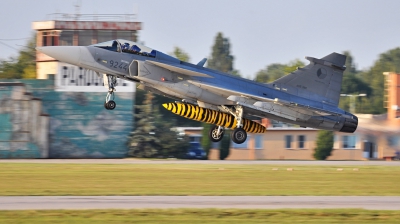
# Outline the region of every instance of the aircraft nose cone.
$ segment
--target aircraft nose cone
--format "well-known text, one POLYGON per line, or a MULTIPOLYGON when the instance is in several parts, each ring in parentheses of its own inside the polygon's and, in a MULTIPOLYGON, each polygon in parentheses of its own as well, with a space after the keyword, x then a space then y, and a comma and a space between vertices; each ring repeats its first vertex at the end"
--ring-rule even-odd
POLYGON ((81 54, 81 47, 77 46, 47 46, 43 47, 36 47, 36 51, 37 50, 49 56, 62 62, 70 63, 71 64, 75 65, 79 65, 80 58, 81 54))

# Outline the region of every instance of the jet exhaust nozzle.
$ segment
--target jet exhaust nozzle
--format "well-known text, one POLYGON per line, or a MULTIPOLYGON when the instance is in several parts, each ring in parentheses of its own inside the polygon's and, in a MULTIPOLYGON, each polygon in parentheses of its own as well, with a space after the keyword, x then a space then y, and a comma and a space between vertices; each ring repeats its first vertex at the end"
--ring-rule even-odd
MULTIPOLYGON (((232 129, 236 128, 237 122, 233 115, 214 110, 199 107, 199 106, 189 104, 177 103, 166 103, 162 106, 173 113, 186 118, 194 120, 208 123, 226 127, 232 129)), ((260 124, 256 122, 243 118, 242 120, 243 124, 243 128, 246 132, 251 133, 266 133, 266 128, 260 124)))
POLYGON ((342 128, 341 128, 340 132, 350 133, 354 133, 357 128, 358 124, 358 118, 355 116, 352 117, 354 118, 345 118, 345 121, 342 128))

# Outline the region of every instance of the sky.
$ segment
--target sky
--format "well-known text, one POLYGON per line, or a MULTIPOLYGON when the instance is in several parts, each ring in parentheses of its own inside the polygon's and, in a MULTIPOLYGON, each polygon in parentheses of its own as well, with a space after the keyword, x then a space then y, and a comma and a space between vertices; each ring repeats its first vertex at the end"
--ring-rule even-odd
POLYGON ((400 0, 387 0, 383 1, 373 0, 280 0, 203 0, 199 1, 179 0, 114 0, 110 1, 100 0, 2 0, 0 11, 0 59, 6 60, 11 56, 17 56, 19 50, 33 34, 32 21, 44 21, 53 19, 49 14, 56 13, 74 14, 76 10, 75 5, 80 4, 80 14, 137 14, 135 21, 142 22, 143 30, 139 31, 139 40, 150 47, 169 54, 177 45, 190 55, 191 63, 196 63, 205 57, 209 57, 216 34, 221 31, 231 44, 231 53, 235 57, 234 66, 244 77, 252 78, 260 70, 273 63, 287 63, 295 59, 300 59, 306 63, 305 56, 320 58, 334 52, 350 51, 358 69, 365 70, 372 66, 381 53, 400 46, 400 0))

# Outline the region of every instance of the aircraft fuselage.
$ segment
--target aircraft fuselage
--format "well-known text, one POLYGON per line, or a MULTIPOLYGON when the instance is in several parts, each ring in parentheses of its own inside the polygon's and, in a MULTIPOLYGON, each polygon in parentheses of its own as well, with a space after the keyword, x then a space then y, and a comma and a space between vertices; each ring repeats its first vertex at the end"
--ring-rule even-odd
POLYGON ((119 78, 140 83, 139 88, 163 95, 205 108, 216 110, 225 110, 232 114, 227 107, 243 107, 242 116, 249 116, 267 117, 276 120, 300 125, 300 126, 347 132, 355 132, 358 122, 357 117, 337 107, 342 77, 342 73, 345 68, 343 64, 343 55, 333 53, 321 59, 307 58, 312 63, 283 78, 269 84, 261 83, 202 67, 204 62, 197 65, 184 62, 153 49, 150 53, 138 50, 124 50, 120 42, 117 47, 114 40, 113 46, 60 47, 44 48, 37 48, 45 53, 59 60, 101 73, 115 76, 119 78))

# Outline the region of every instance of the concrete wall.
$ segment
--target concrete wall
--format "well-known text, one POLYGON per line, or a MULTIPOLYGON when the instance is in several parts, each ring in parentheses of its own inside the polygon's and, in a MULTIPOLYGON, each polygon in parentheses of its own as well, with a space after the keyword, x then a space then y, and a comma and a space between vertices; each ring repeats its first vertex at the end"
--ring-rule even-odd
MULTIPOLYGON (((127 156, 127 145, 128 137, 133 128, 133 118, 134 92, 116 93, 117 108, 112 111, 104 109, 104 103, 106 92, 102 93, 82 92, 54 92, 54 80, 16 80, 12 82, 19 82, 18 86, 10 87, 5 87, 0 96, 2 101, 18 96, 31 96, 19 99, 18 97, 12 102, 6 105, 2 104, 0 115, 0 128, 6 130, 18 130, 19 135, 4 131, 0 133, 0 158, 119 158, 127 156), (43 130, 47 128, 48 154, 42 153, 40 145, 27 136, 41 133, 33 130, 43 130), (27 146, 20 149, 11 146, 11 142, 22 142, 27 146), (42 118, 34 119, 34 115, 39 113, 42 118), (18 92, 12 96, 12 92, 18 92), (19 136, 18 138, 12 136, 19 136)), ((2 82, 11 80, 0 80, 2 82)), ((39 139, 44 138, 42 134, 39 139)), ((23 143, 12 143, 19 145, 23 143)))
POLYGON ((49 130, 49 116, 41 112, 42 103, 40 99, 35 98, 30 94, 26 92, 26 86, 21 83, 0 83, 0 158, 47 158, 49 154, 49 144, 48 140, 49 130))

